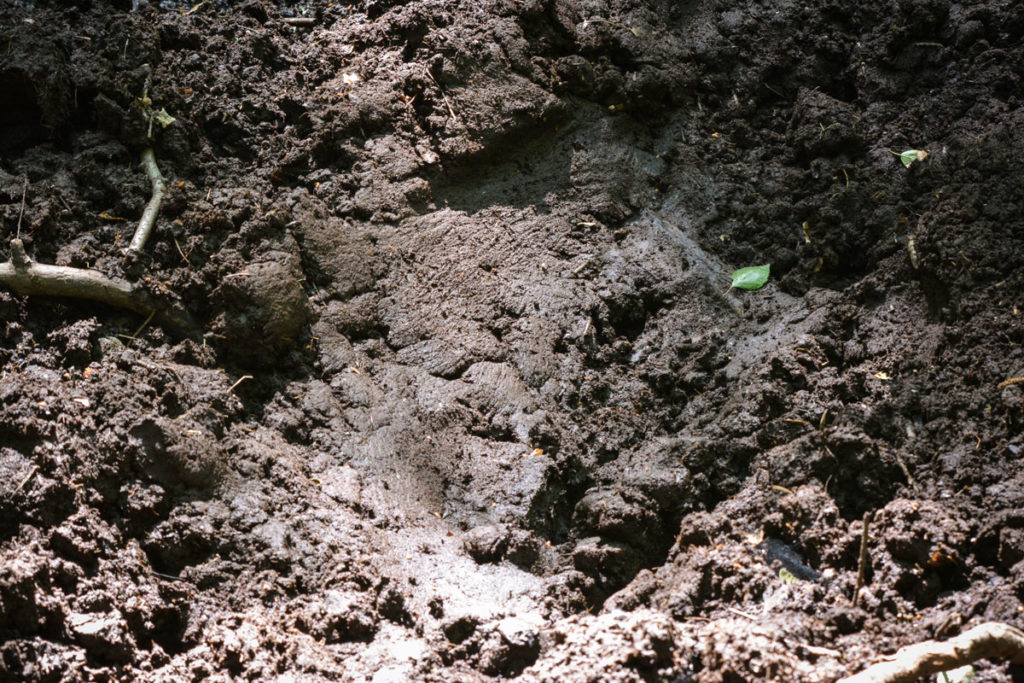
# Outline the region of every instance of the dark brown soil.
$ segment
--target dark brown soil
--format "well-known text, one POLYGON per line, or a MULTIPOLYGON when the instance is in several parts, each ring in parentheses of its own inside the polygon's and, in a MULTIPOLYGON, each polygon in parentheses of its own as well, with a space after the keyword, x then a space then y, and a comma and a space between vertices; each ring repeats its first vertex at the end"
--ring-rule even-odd
MULTIPOLYGON (((1024 193, 1024 8, 1013 0, 718 1, 712 0, 421 0, 174 2, 5 0, 0 6, 0 245, 19 233, 36 261, 101 270, 187 308, 203 328, 193 336, 98 303, 21 297, 0 289, 0 681, 473 681, 505 676, 524 681, 833 681, 917 640, 948 637, 986 619, 1024 625, 1024 383, 1001 384, 1024 373, 1024 193), (143 255, 123 254, 150 192, 138 156, 151 143, 171 189, 143 255), (770 262, 770 283, 759 291, 727 290, 732 269, 770 262), (864 513, 873 512, 866 587, 852 605, 864 513), (177 120, 151 131, 138 101, 144 92, 177 120), (928 157, 905 168, 893 151, 926 149, 928 157)), ((1021 670, 983 662, 974 681, 1024 680, 1021 670)))

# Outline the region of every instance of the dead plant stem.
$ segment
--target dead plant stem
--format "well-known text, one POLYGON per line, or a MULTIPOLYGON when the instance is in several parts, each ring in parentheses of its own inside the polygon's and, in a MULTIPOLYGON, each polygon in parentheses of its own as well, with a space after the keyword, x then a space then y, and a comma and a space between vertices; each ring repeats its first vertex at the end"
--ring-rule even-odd
POLYGON ((12 492, 12 494, 18 493, 28 482, 39 469, 39 465, 35 465, 30 471, 27 476, 24 477, 18 485, 12 492))
POLYGON ((155 310, 151 311, 147 317, 131 336, 129 339, 128 345, 135 341, 144 328, 150 323, 154 316, 156 311, 155 310))
POLYGON ((51 265, 34 262, 27 256, 22 240, 16 238, 10 242, 10 257, 8 261, 0 264, 0 284, 5 286, 24 296, 44 296, 67 297, 96 301, 149 316, 157 316, 163 324, 187 334, 195 334, 196 327, 189 314, 183 309, 172 304, 157 303, 143 290, 137 290, 130 284, 122 280, 114 279, 94 270, 51 265))
POLYGON ((23 191, 17 224, 16 233, 16 238, 20 238, 20 232, 24 213, 26 204, 26 200, 28 185, 29 183, 27 175, 24 181, 23 191))
POLYGON ((461 123, 452 106, 444 90, 431 73, 428 67, 424 66, 423 68, 424 72, 432 82, 433 82, 440 92, 452 118, 457 124, 461 123))
POLYGON ((874 517, 874 510, 864 513, 858 563, 858 570, 856 582, 852 600, 854 607, 858 604, 860 591, 864 584, 868 553, 868 543, 870 527, 874 517))
POLYGON ((143 151, 141 164, 146 172, 152 184, 152 193, 151 198, 142 216, 128 249, 130 251, 138 252, 144 247, 154 227, 166 188, 166 181, 156 164, 155 155, 152 148, 148 147, 143 151))
POLYGON ((927 641, 905 647, 886 660, 875 664, 852 676, 840 680, 839 683, 909 683, 983 659, 1006 659, 1015 664, 1024 664, 1024 632, 1010 625, 997 622, 986 622, 960 635, 945 641, 927 641))
POLYGON ((253 379, 253 375, 243 375, 235 382, 232 385, 228 390, 228 393, 232 393, 236 387, 237 387, 243 382, 247 380, 253 379))

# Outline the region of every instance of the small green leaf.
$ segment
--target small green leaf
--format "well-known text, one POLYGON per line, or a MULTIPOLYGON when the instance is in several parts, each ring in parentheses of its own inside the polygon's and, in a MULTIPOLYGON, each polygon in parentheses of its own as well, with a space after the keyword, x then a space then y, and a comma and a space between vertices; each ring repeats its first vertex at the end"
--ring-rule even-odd
POLYGON ((782 568, 779 572, 779 578, 788 583, 797 583, 799 580, 795 575, 786 568, 782 568))
POLYGON ((916 161, 923 161, 928 157, 929 153, 925 150, 910 149, 898 154, 901 161, 906 168, 916 161))
POLYGON ((971 665, 966 665, 956 669, 940 672, 936 678, 937 683, 968 683, 973 680, 976 672, 971 665))
POLYGON ((155 121, 165 128, 169 125, 175 122, 176 119, 167 113, 166 109, 162 108, 157 111, 153 111, 153 117, 155 121))
POLYGON ((731 287, 749 290, 756 290, 761 288, 767 281, 769 277, 770 263, 765 265, 742 268, 734 271, 732 278, 732 283, 731 287))

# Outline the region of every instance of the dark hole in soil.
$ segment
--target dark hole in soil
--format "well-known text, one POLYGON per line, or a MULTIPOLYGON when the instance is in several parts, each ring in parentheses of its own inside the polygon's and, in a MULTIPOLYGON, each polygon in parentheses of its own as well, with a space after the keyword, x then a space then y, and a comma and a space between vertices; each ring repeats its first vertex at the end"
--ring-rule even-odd
POLYGON ((648 316, 642 302, 635 300, 609 302, 609 320, 616 334, 625 338, 631 342, 636 341, 643 332, 647 324, 648 316))
POLYGON ((74 108, 72 117, 70 122, 73 127, 77 129, 85 129, 90 127, 96 119, 97 114, 95 103, 96 96, 100 94, 97 90, 90 88, 79 88, 75 91, 73 104, 74 108))
POLYGON ((185 614, 175 609, 162 609, 155 614, 153 620, 153 629, 149 634, 152 641, 159 645, 166 652, 171 655, 186 651, 191 644, 183 637, 185 626, 185 614))
POLYGON ((578 467, 548 482, 543 493, 537 496, 529 514, 529 526, 540 535, 555 544, 564 543, 569 537, 572 525, 572 519, 576 504, 580 501, 585 493, 593 484, 592 478, 587 475, 585 470, 578 467))
POLYGON ((31 81, 24 73, 14 70, 0 71, 0 92, 5 93, 5 104, 0 109, 0 154, 6 155, 19 152, 42 142, 45 138, 46 131, 41 122, 42 113, 36 99, 36 92, 31 81))

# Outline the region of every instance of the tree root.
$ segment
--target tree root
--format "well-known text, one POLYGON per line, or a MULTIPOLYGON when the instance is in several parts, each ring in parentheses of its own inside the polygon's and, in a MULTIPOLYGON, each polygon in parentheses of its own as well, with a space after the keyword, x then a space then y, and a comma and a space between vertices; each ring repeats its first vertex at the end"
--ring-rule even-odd
POLYGON ((927 641, 902 648, 889 660, 874 664, 858 674, 842 679, 838 683, 911 683, 923 677, 969 664, 980 659, 1006 659, 1015 664, 1024 664, 1024 632, 1010 625, 997 622, 987 622, 946 641, 927 641))
POLYGON ((141 164, 151 182, 152 188, 151 198, 140 220, 128 250, 138 252, 143 248, 151 233, 157 217, 166 189, 166 181, 157 166, 153 149, 149 147, 143 151, 141 164))
POLYGON ((147 292, 135 289, 127 282, 110 278, 97 271, 92 270, 42 264, 29 260, 21 239, 12 239, 10 247, 10 260, 0 264, 0 283, 20 294, 78 298, 100 302, 116 307, 128 309, 144 315, 153 315, 164 325, 176 332, 188 336, 194 336, 197 328, 189 313, 179 306, 157 303, 147 292))

